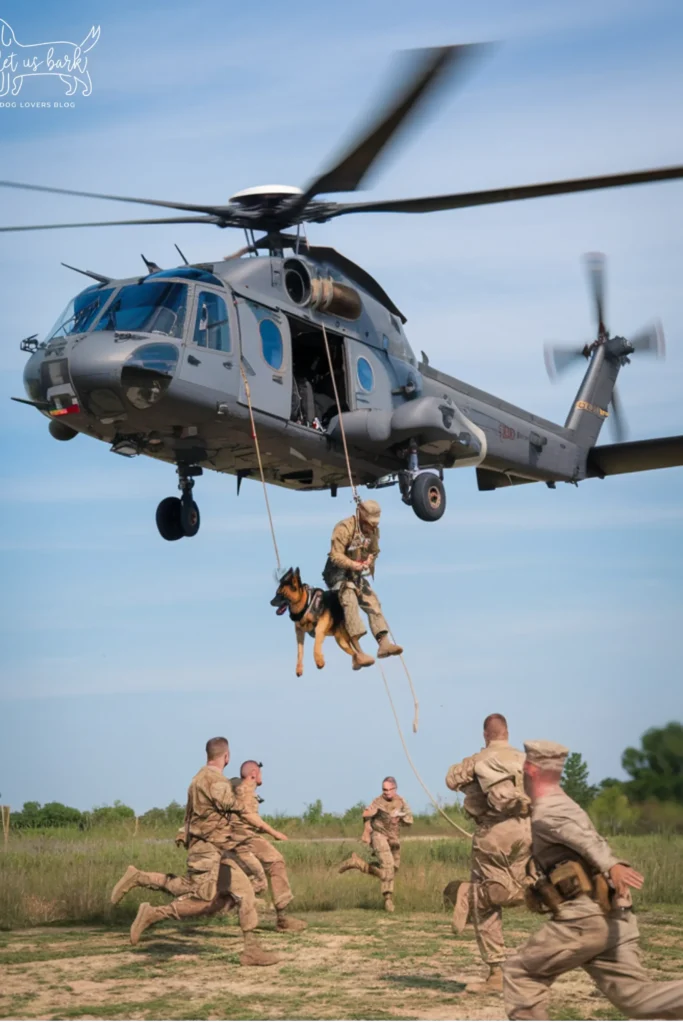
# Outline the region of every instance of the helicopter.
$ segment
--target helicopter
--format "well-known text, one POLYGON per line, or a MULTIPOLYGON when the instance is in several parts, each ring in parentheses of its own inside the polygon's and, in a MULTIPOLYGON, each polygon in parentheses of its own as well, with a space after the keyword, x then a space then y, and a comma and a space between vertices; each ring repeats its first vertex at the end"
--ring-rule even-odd
POLYGON ((231 473, 241 482, 261 472, 268 483, 301 491, 328 490, 334 498, 340 488, 353 483, 375 489, 397 485, 403 501, 424 521, 439 521, 446 508, 444 469, 474 467, 481 491, 532 482, 577 484, 585 479, 683 464, 683 436, 624 442, 623 417, 615 390, 616 377, 634 354, 663 355, 663 336, 657 324, 628 339, 608 333, 604 308, 604 260, 592 256, 588 266, 597 326, 592 343, 546 351, 547 366, 556 375, 584 358, 588 365, 564 426, 554 423, 456 379, 415 356, 404 330, 406 317, 370 273, 329 246, 309 244, 304 225, 354 213, 424 213, 682 178, 680 166, 466 193, 396 200, 339 203, 319 198, 326 194, 356 191, 388 143, 456 72, 461 73, 482 47, 470 44, 412 51, 413 66, 370 126, 304 189, 281 185, 254 186, 235 193, 226 205, 203 205, 112 195, 4 181, 0 186, 154 206, 182 212, 181 217, 2 227, 3 232, 94 226, 201 223, 244 230, 247 245, 220 262, 189 263, 176 245, 183 264, 166 270, 143 257, 146 273, 121 279, 69 266, 95 281, 73 299, 42 342, 34 334, 20 343, 29 356, 23 375, 27 398, 15 398, 47 416, 52 437, 63 442, 83 433, 107 443, 113 453, 127 457, 145 455, 176 465, 180 495, 162 499, 155 514, 159 533, 169 542, 196 535, 201 521, 193 485, 205 469, 231 473), (611 408, 617 443, 595 445, 611 408), (253 441, 257 433, 263 455, 261 469, 253 441))

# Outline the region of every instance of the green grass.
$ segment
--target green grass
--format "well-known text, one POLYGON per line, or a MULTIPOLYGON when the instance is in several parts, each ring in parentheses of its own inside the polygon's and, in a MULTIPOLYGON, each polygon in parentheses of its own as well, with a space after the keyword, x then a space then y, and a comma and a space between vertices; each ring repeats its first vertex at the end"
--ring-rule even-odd
MULTIPOLYGON (((110 890, 130 862, 143 869, 184 874, 185 853, 169 840, 127 839, 78 835, 73 838, 19 834, 10 838, 8 851, 0 856, 0 929, 52 924, 129 924, 140 901, 168 902, 166 895, 136 889, 116 908, 109 903, 110 890)), ((292 907, 300 911, 329 911, 359 908, 368 910, 382 908, 381 895, 376 879, 354 872, 338 875, 338 864, 353 850, 363 849, 351 839, 337 842, 289 842, 282 845, 296 899, 292 907)), ((468 841, 458 838, 403 842, 401 867, 396 884, 396 903, 399 911, 438 912, 442 910, 441 892, 450 879, 467 877, 470 853, 468 841)), ((645 889, 637 896, 639 906, 683 902, 683 837, 655 835, 614 838, 613 849, 645 874, 645 889)), ((0 940, 0 961, 3 954, 0 940)))
MULTIPOLYGON (((350 910, 333 913, 309 913, 307 932, 285 935, 274 931, 271 913, 260 941, 284 957, 277 967, 254 971, 240 967, 237 958, 240 942, 236 919, 214 918, 191 930, 172 922, 161 926, 135 949, 126 944, 124 929, 110 927, 54 928, 7 933, 9 952, 21 955, 20 966, 5 967, 0 992, 0 1018, 25 1019, 224 1020, 332 1020, 501 1019, 503 1004, 499 995, 466 996, 464 984, 484 974, 471 929, 456 938, 445 914, 350 910)), ((602 996, 594 994, 590 980, 579 971, 571 983, 553 991, 550 1007, 550 1020, 623 1020, 602 996)), ((683 922, 683 906, 662 905, 643 912, 640 923, 645 942, 645 965, 657 979, 668 973, 669 964, 659 962, 656 943, 672 945, 683 922)), ((509 947, 519 944, 540 922, 520 908, 504 915, 509 947)))

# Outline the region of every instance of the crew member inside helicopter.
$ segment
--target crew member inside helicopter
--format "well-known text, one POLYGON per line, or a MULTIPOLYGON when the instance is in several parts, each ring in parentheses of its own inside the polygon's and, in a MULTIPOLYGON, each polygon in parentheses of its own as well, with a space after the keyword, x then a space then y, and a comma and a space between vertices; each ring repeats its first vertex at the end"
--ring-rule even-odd
MULTIPOLYGON (((310 325, 300 325, 297 321, 290 319, 293 359, 291 418, 293 422, 318 429, 326 430, 332 417, 337 415, 337 406, 332 378, 326 353, 323 346, 322 333, 318 330, 310 331, 310 325)), ((328 338, 337 387, 343 412, 348 410, 345 398, 346 393, 343 369, 343 352, 339 339, 330 332, 328 338)))
MULTIPOLYGON (((361 608, 366 614, 373 634, 378 642, 377 657, 382 658, 402 654, 403 649, 390 641, 388 626, 383 616, 380 603, 368 580, 370 576, 374 578, 374 567, 379 554, 379 523, 381 512, 380 504, 373 500, 366 500, 358 504, 358 513, 339 522, 333 530, 330 550, 323 574, 323 578, 328 588, 337 591, 344 613, 346 627, 352 641, 356 641, 367 632, 360 615, 361 608)), ((374 658, 362 652, 356 644, 356 663, 358 668, 374 664, 374 658)))

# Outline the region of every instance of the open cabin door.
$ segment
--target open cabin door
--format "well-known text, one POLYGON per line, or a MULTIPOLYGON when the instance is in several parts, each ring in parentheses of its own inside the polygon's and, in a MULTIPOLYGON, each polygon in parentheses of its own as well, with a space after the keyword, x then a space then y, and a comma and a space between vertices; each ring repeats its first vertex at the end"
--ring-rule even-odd
MULTIPOLYGON (((286 420, 290 417, 292 401, 292 369, 290 329, 286 316, 276 309, 236 296, 236 304, 240 336, 242 365, 249 384, 252 406, 260 411, 286 420)), ((239 402, 246 405, 247 401, 244 380, 240 374, 239 402)))

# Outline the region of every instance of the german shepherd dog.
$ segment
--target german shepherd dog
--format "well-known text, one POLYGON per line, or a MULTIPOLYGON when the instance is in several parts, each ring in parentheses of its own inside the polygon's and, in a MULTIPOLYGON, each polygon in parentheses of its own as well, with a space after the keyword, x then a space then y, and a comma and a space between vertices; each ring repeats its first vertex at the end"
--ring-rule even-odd
POLYGON ((288 611, 294 624, 297 642, 297 655, 296 674, 299 678, 303 673, 303 661, 304 639, 307 633, 314 638, 314 659, 318 669, 324 668, 325 662, 322 651, 324 639, 332 635, 343 651, 352 657, 354 671, 362 667, 357 661, 356 655, 360 648, 358 642, 351 639, 345 627, 343 610, 337 592, 308 586, 302 583, 299 567, 290 569, 281 577, 275 596, 269 604, 277 608, 276 615, 281 615, 288 611))

